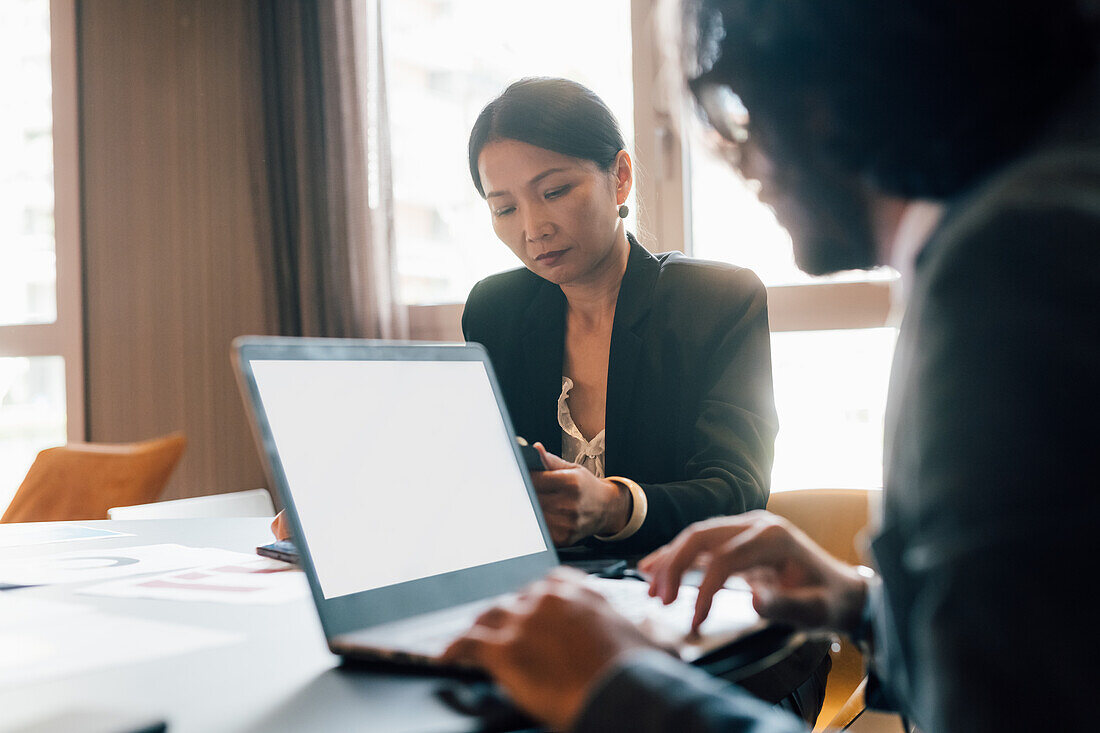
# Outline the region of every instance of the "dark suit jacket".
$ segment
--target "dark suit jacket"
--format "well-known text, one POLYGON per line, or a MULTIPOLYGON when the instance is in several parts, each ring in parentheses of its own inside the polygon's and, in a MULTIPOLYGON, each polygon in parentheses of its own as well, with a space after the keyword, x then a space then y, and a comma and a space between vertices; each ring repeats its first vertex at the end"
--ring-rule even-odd
POLYGON ((1046 141, 953 205, 919 256, 914 284, 896 349, 887 417, 883 521, 872 550, 885 586, 875 616, 875 666, 881 701, 908 714, 924 731, 1093 730, 1098 726, 1096 706, 1089 693, 1100 680, 1100 609, 1079 595, 1100 582, 1100 281, 1100 84, 1083 91, 1046 141))
MULTIPOLYGON (((1027 154, 954 202, 920 255, 895 356, 887 418, 883 519, 872 549, 883 583, 871 597, 873 664, 871 699, 902 711, 926 733, 1002 733, 1006 731, 1083 731, 1096 729, 1100 614, 1091 594, 1100 580, 1100 234, 1100 80, 1097 76, 1061 114, 1050 134, 1027 154)), ((590 698, 576 730, 592 731, 777 733, 801 728, 795 719, 761 708, 738 688, 721 686, 701 673, 651 653, 618 664, 590 698)))
MULTIPOLYGON (((630 477, 645 488, 649 505, 646 521, 633 537, 613 545, 616 553, 645 553, 669 541, 688 524, 711 516, 741 512, 766 506, 777 423, 773 401, 765 289, 750 270, 689 259, 678 253, 650 254, 631 237, 631 250, 617 302, 610 349, 606 410, 606 474, 630 477)), ((561 431, 557 418, 564 354, 566 300, 560 288, 523 268, 491 276, 472 288, 462 317, 466 341, 479 342, 488 350, 517 433, 531 442, 540 441, 554 454, 561 453, 561 431)))

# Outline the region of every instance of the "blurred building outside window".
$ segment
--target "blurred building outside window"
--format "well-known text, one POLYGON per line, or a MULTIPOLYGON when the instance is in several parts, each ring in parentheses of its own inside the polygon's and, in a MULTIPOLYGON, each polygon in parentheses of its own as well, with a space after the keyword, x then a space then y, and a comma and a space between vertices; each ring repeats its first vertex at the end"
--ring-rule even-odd
POLYGON ((0 5, 0 94, 5 110, 0 120, 0 238, 0 514, 6 508, 38 451, 82 436, 83 421, 79 321, 79 258, 75 224, 77 205, 75 94, 75 7, 71 0, 7 0, 0 5), (63 151, 66 158, 55 167, 55 151, 63 151), (55 121, 57 108, 65 112, 55 121))
MULTIPOLYGON (((881 320, 884 327, 774 331, 777 314, 773 310, 773 371, 780 430, 777 440, 773 486, 777 489, 813 488, 880 487, 882 479, 883 422, 889 372, 897 329, 885 325, 886 311, 867 315, 870 321, 881 320)), ((691 135, 691 255, 705 259, 730 262, 752 269, 773 293, 778 289, 803 288, 809 293, 818 292, 823 309, 839 296, 830 295, 830 286, 845 283, 890 284, 898 277, 891 268, 846 272, 816 278, 801 272, 795 264, 790 237, 770 208, 760 203, 749 186, 696 135, 691 135)))
POLYGON ((40 357, 14 357, 0 358, 0 513, 6 508, 38 452, 45 448, 66 443, 65 363, 61 356, 40 357))
POLYGON ((0 273, 0 325, 51 323, 56 320, 55 257, 53 208, 53 171, 49 3, 42 0, 7 0, 0 12, 0 99, 4 100, 5 113, 0 118, 0 189, 0 273))

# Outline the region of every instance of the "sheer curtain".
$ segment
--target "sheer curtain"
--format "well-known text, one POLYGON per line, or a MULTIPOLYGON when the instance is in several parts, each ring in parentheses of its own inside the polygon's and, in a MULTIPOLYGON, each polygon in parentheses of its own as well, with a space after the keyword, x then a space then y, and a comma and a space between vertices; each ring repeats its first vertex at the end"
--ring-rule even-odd
POLYGON ((261 258, 270 287, 269 302, 282 335, 340 337, 406 338, 407 318, 396 292, 392 192, 385 82, 379 26, 380 0, 258 0, 263 94, 262 145, 257 145, 257 203, 262 209, 261 258))

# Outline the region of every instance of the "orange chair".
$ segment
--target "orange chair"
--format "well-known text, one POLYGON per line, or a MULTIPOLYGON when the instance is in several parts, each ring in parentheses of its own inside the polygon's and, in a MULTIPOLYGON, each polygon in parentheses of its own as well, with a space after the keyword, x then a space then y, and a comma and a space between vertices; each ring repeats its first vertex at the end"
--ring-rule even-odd
POLYGON ((39 454, 0 521, 4 523, 75 520, 107 519, 108 508, 151 502, 158 497, 184 452, 187 438, 178 433, 140 443, 116 444, 73 443, 43 450, 39 454))
MULTIPOLYGON (((769 511, 785 518, 804 532, 819 545, 839 559, 851 564, 861 564, 862 560, 857 539, 868 523, 869 491, 861 489, 805 489, 772 493, 767 507, 769 511)), ((839 641, 839 651, 831 651, 832 667, 828 678, 823 705, 814 730, 820 731, 828 727, 842 727, 852 721, 843 719, 850 710, 852 719, 862 710, 864 667, 862 655, 854 645, 843 639, 839 641)))

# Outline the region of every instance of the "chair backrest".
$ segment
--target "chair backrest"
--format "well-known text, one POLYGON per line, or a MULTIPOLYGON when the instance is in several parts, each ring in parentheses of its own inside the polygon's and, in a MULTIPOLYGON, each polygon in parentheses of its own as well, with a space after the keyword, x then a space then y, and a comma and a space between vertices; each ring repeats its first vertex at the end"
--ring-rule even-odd
POLYGON ((772 493, 767 506, 768 510, 787 519, 832 555, 850 564, 860 564, 864 561, 857 539, 868 524, 869 515, 870 491, 865 489, 800 489, 772 493))
MULTIPOLYGON (((787 519, 832 555, 850 564, 860 564, 863 560, 859 539, 869 520, 871 490, 859 489, 804 489, 772 493, 767 506, 768 510, 787 519)), ((841 710, 849 699, 859 690, 865 676, 862 656, 856 647, 844 639, 830 653, 833 665, 828 678, 824 701, 815 731, 823 729, 841 710)))
POLYGON ((251 490, 179 499, 122 507, 113 507, 108 510, 109 517, 115 520, 223 517, 274 517, 274 507, 270 494, 263 488, 251 490))
POLYGON ((107 519, 109 507, 150 502, 158 498, 184 451, 187 438, 177 433, 161 438, 130 444, 108 444, 74 443, 44 450, 39 453, 0 521, 4 523, 46 521, 107 519))

